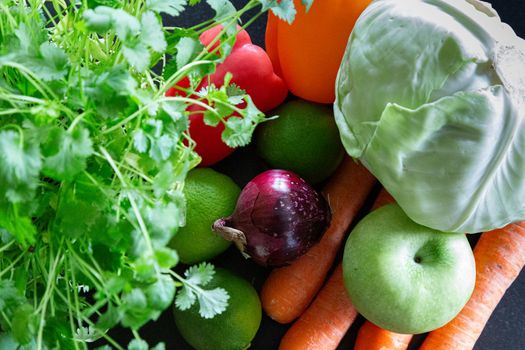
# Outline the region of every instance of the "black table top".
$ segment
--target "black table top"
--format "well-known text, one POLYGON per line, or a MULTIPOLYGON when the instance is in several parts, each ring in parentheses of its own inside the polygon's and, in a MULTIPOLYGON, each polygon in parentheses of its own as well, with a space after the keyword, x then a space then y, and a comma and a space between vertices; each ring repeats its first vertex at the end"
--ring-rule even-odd
MULTIPOLYGON (((509 289, 492 316, 476 345, 475 350, 516 350, 525 349, 525 271, 519 277, 509 289)), ((266 169, 265 164, 255 156, 251 146, 238 150, 231 156, 213 168, 229 175, 241 186, 245 185, 251 178, 266 169)), ((141 329, 140 333, 151 345, 161 341, 165 342, 167 349, 175 349, 180 350, 191 349, 177 333, 171 311, 166 311, 157 322, 152 322, 141 329)), ((227 268, 235 272, 249 281, 259 290, 270 270, 262 268, 243 258, 233 247, 211 262, 218 266, 227 268)), ((499 14, 503 21, 511 25, 518 35, 525 38, 525 0, 493 0, 492 4, 499 14)), ((277 349, 281 338, 290 325, 281 325, 273 321, 268 316, 263 316, 262 324, 250 349, 263 350, 277 349)), ((183 26, 190 26, 210 17, 211 11, 205 3, 190 8, 178 19, 171 21, 170 25, 183 26)), ((266 16, 262 16, 247 29, 255 44, 264 47, 264 33, 266 22, 266 16)), ((365 319, 359 316, 341 343, 338 349, 352 349, 357 331, 365 319)), ((128 334, 117 330, 111 333, 122 344, 126 344, 129 340, 128 334)), ((412 342, 410 348, 417 349, 425 335, 417 335, 412 342)), ((234 4, 239 7, 246 3, 246 0, 233 0, 234 4)))

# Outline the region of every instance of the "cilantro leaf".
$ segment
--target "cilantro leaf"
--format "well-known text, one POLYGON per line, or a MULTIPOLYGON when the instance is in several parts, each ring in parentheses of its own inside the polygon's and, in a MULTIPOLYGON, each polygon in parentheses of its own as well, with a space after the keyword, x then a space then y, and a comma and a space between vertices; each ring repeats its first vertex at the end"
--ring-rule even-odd
POLYGON ((203 113, 203 120, 205 124, 210 126, 215 127, 222 121, 221 116, 216 113, 218 112, 214 112, 207 110, 203 113))
POLYGON ((116 96, 125 96, 134 94, 138 84, 136 80, 132 77, 127 68, 123 65, 117 65, 110 68, 105 68, 102 73, 93 77, 93 83, 94 85, 90 91, 91 96, 98 98, 101 96, 96 94, 94 90, 97 90, 100 94, 109 95, 112 100, 116 96))
POLYGON ((302 5, 306 7, 306 8, 307 13, 310 9, 312 5, 314 0, 301 0, 302 5))
POLYGON ((64 78, 68 72, 69 64, 68 58, 64 50, 48 42, 41 43, 40 50, 41 59, 31 60, 28 63, 31 68, 42 80, 47 81, 58 80, 64 78))
POLYGON ((13 208, 17 208, 17 204, 12 204, 8 206, 9 210, 2 210, 1 206, 2 204, 2 200, 0 200, 0 226, 6 229, 9 233, 13 235, 18 242, 24 247, 26 247, 30 244, 34 244, 37 230, 30 217, 24 216, 17 214, 17 210, 13 208))
MULTIPOLYGON (((278 17, 290 24, 295 20, 296 11, 293 0, 283 0, 279 1, 275 0, 258 0, 262 5, 263 11, 270 9, 278 17)), ((306 1, 312 1, 310 0, 302 0, 304 5, 306 1)))
POLYGON ((210 290, 204 290, 197 294, 199 305, 199 314, 204 318, 213 318, 215 315, 220 314, 225 311, 228 304, 229 296, 227 292, 222 288, 217 288, 210 290))
POLYGON ((12 333, 14 338, 19 344, 24 345, 28 344, 32 340, 36 333, 37 327, 37 321, 35 316, 33 307, 29 304, 21 304, 15 311, 13 315, 12 322, 12 333))
POLYGON ((176 48, 177 52, 175 57, 177 65, 179 69, 186 65, 188 62, 200 52, 202 51, 203 47, 199 40, 194 38, 188 37, 184 37, 177 43, 176 48))
POLYGON ((222 288, 216 288, 209 290, 201 288, 211 281, 215 272, 213 265, 206 263, 202 263, 196 266, 191 266, 185 273, 186 279, 183 286, 177 294, 176 301, 176 306, 181 310, 186 310, 193 306, 197 300, 199 304, 199 314, 204 318, 212 318, 216 315, 222 313, 226 308, 228 304, 229 296, 227 292, 222 288))
POLYGON ((153 188, 154 194, 156 198, 160 198, 173 188, 176 179, 176 175, 174 171, 174 168, 171 162, 167 162, 163 164, 160 170, 157 174, 154 179, 153 188))
POLYGON ((109 244, 114 243, 99 232, 106 232, 108 223, 111 219, 104 214, 109 204, 101 188, 88 181, 82 173, 76 178, 75 182, 62 184, 60 200, 56 209, 55 219, 52 227, 55 234, 75 238, 83 237, 84 238, 89 237, 94 241, 89 243, 100 242, 109 244))
POLYGON ((154 52, 164 52, 167 47, 167 42, 166 42, 160 21, 154 13, 149 11, 142 15, 141 22, 141 26, 140 41, 144 44, 151 48, 154 52))
POLYGON ((174 202, 169 202, 165 204, 158 201, 154 206, 146 208, 146 219, 152 229, 151 235, 155 246, 163 246, 168 243, 177 230, 177 228, 181 226, 181 212, 185 211, 174 202))
POLYGON ((180 118, 175 121, 168 117, 169 118, 157 119, 149 119, 144 122, 142 126, 142 132, 137 130, 134 136, 134 145, 139 152, 148 150, 148 155, 156 162, 160 164, 170 158, 176 150, 176 146, 180 139, 183 130, 179 130, 179 125, 182 121, 182 125, 187 125, 184 118, 180 118))
POLYGON ((117 325, 121 318, 121 314, 119 313, 119 309, 116 307, 111 303, 109 303, 106 312, 99 316, 96 326, 98 330, 105 331, 117 325))
POLYGON ((175 283, 171 277, 166 275, 160 275, 160 278, 154 283, 148 286, 146 290, 146 297, 148 301, 149 306, 160 311, 164 310, 171 305, 175 296, 175 289, 176 291, 175 283))
POLYGON ((100 9, 100 12, 109 14, 111 17, 113 30, 115 31, 120 40, 121 40, 125 43, 131 40, 136 37, 139 33, 141 28, 140 24, 137 18, 122 9, 114 9, 107 7, 103 6, 99 6, 94 10, 96 11, 100 9))
POLYGON ((177 295, 175 303, 176 307, 183 311, 189 309, 194 304, 196 300, 196 296, 192 289, 191 290, 189 286, 185 285, 177 292, 177 295))
POLYGON ((177 72, 177 68, 178 69, 176 60, 172 59, 164 66, 163 71, 163 76, 165 80, 168 80, 171 76, 177 72))
POLYGON ((108 31, 112 28, 113 25, 112 10, 106 10, 111 8, 104 6, 98 6, 95 10, 89 9, 83 12, 83 16, 86 26, 90 30, 102 34, 108 31))
POLYGON ((146 5, 148 9, 154 11, 158 13, 165 13, 171 16, 178 16, 184 9, 187 3, 187 0, 146 0, 146 5))
POLYGON ((35 38, 28 27, 25 23, 21 23, 17 29, 14 32, 18 40, 19 48, 20 51, 26 53, 26 54, 30 52, 33 47, 34 49, 35 43, 35 38))
POLYGON ((203 120, 205 124, 215 127, 221 122, 223 118, 227 117, 232 114, 234 110, 228 102, 228 96, 224 87, 218 89, 212 84, 200 90, 197 94, 199 97, 206 98, 208 102, 213 108, 213 110, 205 110, 203 113, 203 120))
POLYGON ((137 69, 140 72, 144 72, 149 65, 151 60, 151 55, 146 45, 142 44, 143 43, 139 43, 132 46, 124 45, 122 49, 122 53, 130 65, 137 69))
MULTIPOLYGON (((154 117, 158 114, 159 102, 155 100, 152 92, 150 91, 141 89, 136 92, 134 96, 136 98, 145 106, 147 111, 150 116, 154 117)), ((150 119, 146 121, 149 123, 157 123, 157 120, 153 119, 150 119)), ((160 123, 159 132, 162 130, 162 123, 160 123)), ((156 135, 157 138, 160 135, 156 135)))
POLYGON ((99 347, 96 347, 95 350, 113 350, 113 348, 106 344, 99 347))
POLYGON ((170 248, 166 247, 160 247, 155 250, 155 258, 157 261, 160 267, 168 269, 173 267, 177 265, 179 261, 179 259, 178 255, 176 251, 170 248))
POLYGON ((28 200, 33 197, 34 191, 38 185, 38 177, 42 163, 40 157, 40 150, 37 144, 33 142, 28 142, 27 138, 22 138, 21 131, 4 130, 0 132, 0 198, 5 197, 9 200, 14 203, 28 200))
POLYGON ((43 172, 48 176, 57 180, 71 180, 86 168, 86 159, 93 154, 92 142, 89 136, 89 132, 81 126, 77 126, 72 132, 66 131, 61 128, 55 127, 49 134, 47 142, 43 147, 44 163, 43 172))
POLYGON ((149 346, 148 345, 144 340, 140 339, 133 339, 128 345, 127 349, 130 350, 149 350, 149 346))
POLYGON ((229 146, 233 148, 243 146, 247 144, 251 141, 251 136, 255 128, 251 121, 241 117, 232 117, 225 121, 225 128, 222 134, 222 140, 229 146))
POLYGON ((41 44, 47 41, 46 32, 42 29, 43 24, 40 18, 27 23, 20 23, 17 28, 13 31, 17 39, 16 44, 16 51, 22 54, 26 55, 33 56, 37 55, 41 44))
POLYGON ((93 326, 89 325, 89 326, 82 327, 77 328, 75 336, 75 338, 84 343, 93 342, 98 339, 97 331, 96 330, 93 326))
POLYGON ((231 117, 226 120, 225 124, 225 128, 222 134, 222 139, 229 147, 236 147, 243 146, 249 143, 251 140, 252 135, 257 125, 265 120, 264 114, 257 109, 250 96, 246 95, 244 98, 246 105, 245 109, 243 110, 242 117, 231 117))
POLYGON ((229 84, 226 88, 226 93, 228 97, 228 102, 234 105, 238 105, 244 102, 244 96, 246 95, 246 91, 241 88, 237 85, 233 83, 229 84))
POLYGON ((34 350, 36 347, 36 342, 32 342, 28 344, 24 345, 20 345, 14 338, 11 332, 3 332, 1 333, 0 334, 0 349, 11 350, 34 350))
POLYGON ((140 339, 133 339, 128 345, 128 350, 166 350, 165 345, 162 341, 153 347, 150 348, 148 344, 144 340, 140 339))
POLYGON ((28 272, 26 268, 21 266, 19 267, 14 269, 13 279, 15 284, 15 286, 20 293, 24 293, 26 289, 26 285, 28 280, 28 272))
POLYGON ((295 19, 296 11, 293 1, 294 0, 283 0, 278 3, 278 5, 272 8, 272 12, 278 17, 291 24, 294 20, 295 19))
POLYGON ((235 8, 231 2, 227 0, 205 0, 208 4, 215 12, 216 13, 215 18, 216 22, 226 18, 230 16, 236 12, 235 8))
POLYGON ((13 281, 9 280, 0 279, 0 310, 12 310, 25 302, 25 297, 21 294, 17 290, 13 281))
POLYGON ((163 135, 152 141, 149 153, 150 157, 159 163, 166 160, 172 155, 175 145, 174 140, 168 135, 163 135))
MULTIPOLYGON (((84 19, 88 28, 94 31, 105 33, 110 30, 114 30, 117 36, 123 43, 122 53, 130 65, 136 68, 140 72, 142 72, 150 65, 151 55, 148 48, 156 52, 165 52, 167 45, 162 28, 162 24, 153 11, 147 11, 142 14, 140 23, 138 19, 122 9, 115 9, 105 6, 99 6, 94 10, 87 10, 84 14, 84 19)), ((155 0, 151 5, 154 9, 165 5, 159 5, 159 1, 155 0)))
POLYGON ((130 106, 131 102, 130 96, 135 94, 137 87, 137 82, 132 76, 128 67, 122 64, 103 69, 100 73, 91 71, 86 69, 82 70, 80 80, 71 82, 71 90, 75 91, 78 96, 78 103, 80 108, 96 108, 97 113, 105 118, 110 118, 120 114, 130 106))
POLYGON ((173 100, 170 100, 162 102, 161 107, 163 111, 169 115, 172 121, 176 122, 178 121, 185 116, 186 104, 182 102, 173 100))
POLYGON ((145 153, 148 149, 149 145, 149 141, 143 129, 138 129, 134 131, 133 136, 133 144, 135 149, 140 153, 145 153))
POLYGON ((188 268, 185 272, 186 282, 192 284, 204 286, 211 281, 215 273, 215 268, 210 264, 205 262, 198 265, 194 265, 188 268))
MULTIPOLYGON (((55 316, 52 316, 46 319, 43 334, 44 343, 46 344, 48 349, 58 349, 71 350, 75 349, 75 340, 70 325, 63 321, 69 316, 65 310, 61 312, 55 312, 55 316)), ((33 349, 37 346, 34 344, 32 348, 33 349)))
POLYGON ((122 303, 119 307, 123 314, 121 323, 126 327, 130 327, 134 329, 137 329, 144 325, 148 320, 157 318, 160 313, 159 311, 149 307, 146 296, 143 290, 139 288, 133 288, 130 292, 125 294, 122 298, 122 303))
MULTIPOLYGON (((146 16, 143 26, 134 16, 121 9, 115 9, 105 6, 99 6, 94 10, 86 10, 83 15, 88 29, 95 31, 99 33, 104 33, 110 30, 114 30, 118 37, 123 43, 122 53, 130 65, 136 68, 139 72, 143 72, 148 66, 152 57, 147 49, 148 45, 136 38, 144 31, 144 39, 149 43, 152 38, 158 38, 158 24, 150 31, 146 26, 150 24, 151 16, 146 16)), ((153 44, 156 48, 165 46, 165 42, 158 44, 153 44)))

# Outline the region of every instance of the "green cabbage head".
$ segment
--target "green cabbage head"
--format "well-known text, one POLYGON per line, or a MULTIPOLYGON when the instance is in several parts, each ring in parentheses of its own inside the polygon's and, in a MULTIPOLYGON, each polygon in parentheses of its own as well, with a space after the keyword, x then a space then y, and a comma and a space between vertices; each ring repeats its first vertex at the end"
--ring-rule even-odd
POLYGON ((379 180, 413 221, 438 230, 456 232, 478 232, 493 229, 525 218, 525 41, 519 38, 509 26, 503 23, 489 4, 475 0, 376 0, 366 9, 357 22, 351 35, 338 75, 334 110, 343 143, 348 153, 362 162, 379 180))

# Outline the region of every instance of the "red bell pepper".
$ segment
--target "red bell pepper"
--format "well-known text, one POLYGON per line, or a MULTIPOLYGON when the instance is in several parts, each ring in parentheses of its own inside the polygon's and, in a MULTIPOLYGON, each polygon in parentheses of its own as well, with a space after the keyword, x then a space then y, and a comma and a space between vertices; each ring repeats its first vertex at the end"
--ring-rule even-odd
MULTIPOLYGON (((250 95, 254 103, 262 112, 266 112, 280 105, 287 98, 288 90, 283 80, 274 73, 272 63, 265 51, 261 48, 253 44, 249 35, 245 30, 241 30, 237 35, 235 44, 230 54, 223 63, 217 65, 216 71, 208 77, 204 79, 198 89, 202 88, 211 83, 218 87, 222 86, 225 76, 228 72, 232 74, 231 82, 243 89, 250 95)), ((202 113, 190 114, 190 125, 189 129, 191 137, 196 143, 196 152, 203 158, 199 166, 208 166, 214 164, 228 156, 234 150, 222 142, 221 136, 224 126, 221 122, 216 128, 204 124, 202 113)), ((199 40, 206 48, 219 33, 223 27, 219 25, 202 33, 199 40)), ((186 78, 177 83, 175 87, 168 90, 166 96, 184 95, 176 86, 185 88, 190 85, 186 78)), ((191 106, 190 111, 197 111, 202 108, 196 106, 191 106)), ((209 50, 215 49, 219 43, 217 41, 209 50)))

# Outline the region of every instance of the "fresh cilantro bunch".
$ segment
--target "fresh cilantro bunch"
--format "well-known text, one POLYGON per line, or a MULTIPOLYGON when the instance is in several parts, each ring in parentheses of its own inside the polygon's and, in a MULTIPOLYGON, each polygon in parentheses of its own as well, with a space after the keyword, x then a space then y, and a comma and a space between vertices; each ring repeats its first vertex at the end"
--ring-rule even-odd
MULTIPOLYGON (((216 13, 215 17, 192 28, 170 28, 163 26, 162 16, 183 16, 184 7, 199 2, 192 0, 121 0, 0 0, 0 349, 84 349, 87 343, 105 337, 109 348, 124 349, 106 333, 118 324, 130 329, 135 338, 127 349, 149 349, 137 332, 143 324, 156 318, 175 301, 177 308, 186 309, 198 302, 202 317, 210 318, 224 311, 228 304, 228 295, 222 287, 210 290, 205 287, 214 274, 213 266, 205 263, 190 268, 182 275, 172 269, 178 264, 178 255, 166 245, 185 221, 184 181, 187 173, 200 162, 189 134, 187 108, 194 103, 205 109, 205 122, 211 125, 225 124, 223 139, 232 147, 248 144, 255 126, 265 118, 243 91, 231 85, 229 76, 221 88, 210 85, 206 90, 196 91, 199 85, 231 51, 241 15, 259 6, 259 13, 243 25, 248 25, 265 10, 272 9, 279 17, 292 21, 295 13, 292 0, 251 0, 239 11, 228 0, 206 0, 216 13), (216 51, 203 47, 198 40, 199 34, 218 23, 224 24, 216 51), (184 77, 192 83, 185 96, 166 97, 165 92, 184 77), (235 110, 242 117, 226 119, 235 110)), ((161 342, 154 349, 165 348, 161 342)))

